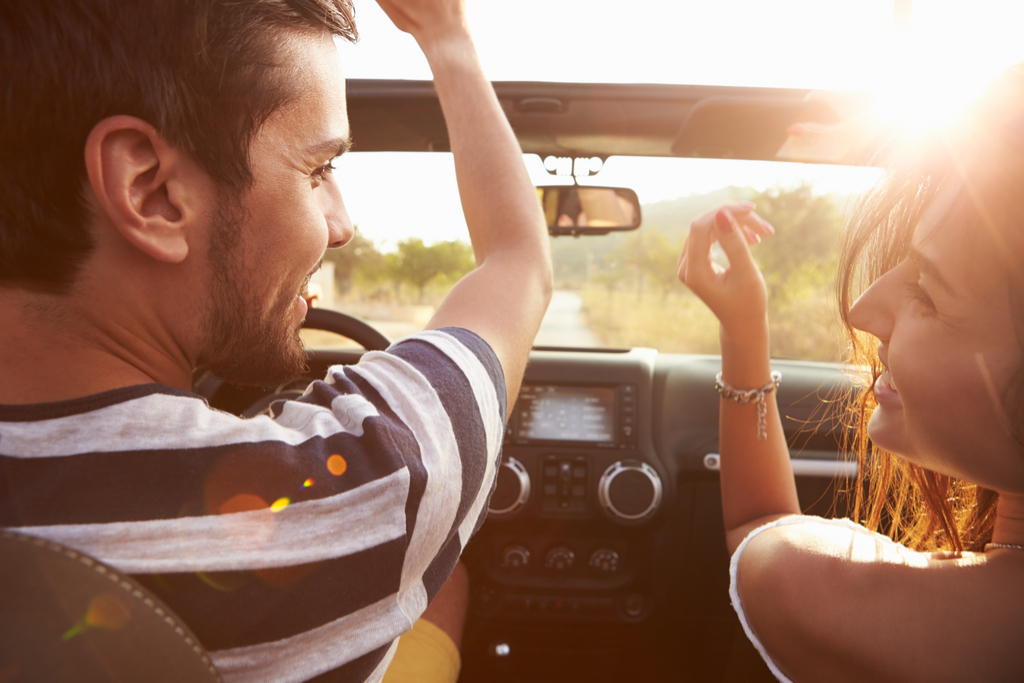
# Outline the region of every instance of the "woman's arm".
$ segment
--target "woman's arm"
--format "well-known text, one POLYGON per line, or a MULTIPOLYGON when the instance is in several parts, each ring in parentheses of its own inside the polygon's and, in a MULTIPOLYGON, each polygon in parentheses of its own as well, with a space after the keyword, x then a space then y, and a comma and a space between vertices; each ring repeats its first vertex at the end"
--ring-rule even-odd
MULTIPOLYGON (((678 275, 711 309, 719 319, 722 356, 722 382, 735 389, 744 390, 765 387, 771 380, 766 286, 747 245, 775 231, 755 214, 751 203, 739 203, 724 206, 705 214, 693 222, 679 261, 678 275), (713 263, 711 248, 717 240, 729 260, 729 268, 723 268, 713 263)), ((720 402, 721 493, 728 548, 733 552, 749 531, 776 518, 800 512, 790 458, 779 415, 775 390, 765 394, 766 413, 764 440, 759 440, 758 403, 741 404, 723 397, 720 402)))
MULTIPOLYGON (((1018 680, 1021 672, 1020 635, 1024 630, 1024 584, 1021 578, 1021 558, 1009 553, 995 558, 969 552, 959 559, 945 559, 911 551, 852 523, 795 517, 754 537, 737 560, 737 605, 774 663, 793 681, 905 681, 1018 680)), ((679 263, 679 277, 711 308, 720 322, 724 382, 738 389, 762 388, 770 380, 766 287, 747 246, 772 230, 755 215, 751 204, 733 204, 708 213, 694 221, 679 263), (724 269, 712 263, 711 248, 718 240, 731 264, 724 269)), ((728 546, 733 553, 750 531, 772 520, 800 514, 794 480, 774 393, 766 394, 766 435, 759 441, 756 406, 722 399, 720 409, 721 486, 728 546)))

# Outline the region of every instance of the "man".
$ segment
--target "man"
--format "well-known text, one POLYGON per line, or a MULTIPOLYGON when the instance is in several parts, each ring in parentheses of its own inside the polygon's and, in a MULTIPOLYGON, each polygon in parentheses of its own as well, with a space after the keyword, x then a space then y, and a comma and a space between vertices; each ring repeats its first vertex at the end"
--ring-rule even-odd
POLYGON ((515 139, 479 66, 460 0, 378 0, 397 26, 413 35, 430 63, 450 134, 462 199, 478 266, 451 290, 424 332, 313 384, 301 401, 277 404, 273 416, 242 420, 213 410, 189 391, 193 370, 202 366, 231 381, 272 385, 300 370, 304 356, 296 333, 307 307, 301 295, 327 248, 344 246, 353 233, 330 162, 349 145, 344 86, 333 37, 356 38, 350 0, 7 0, 0 9, 0 320, 0 526, 65 543, 131 574, 161 596, 198 636, 227 680, 379 680, 393 655, 395 639, 410 627, 445 582, 469 536, 482 521, 494 477, 506 408, 517 394, 529 349, 550 296, 551 270, 544 222, 515 139))

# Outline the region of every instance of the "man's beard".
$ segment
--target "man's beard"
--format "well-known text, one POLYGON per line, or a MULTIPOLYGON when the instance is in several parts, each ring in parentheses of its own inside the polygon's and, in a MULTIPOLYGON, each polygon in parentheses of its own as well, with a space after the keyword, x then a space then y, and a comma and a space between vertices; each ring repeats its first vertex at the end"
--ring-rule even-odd
POLYGON ((198 360, 199 367, 212 371, 219 378, 234 384, 272 389, 302 374, 306 369, 307 356, 289 312, 300 289, 290 295, 286 292, 266 311, 264 302, 247 284, 254 274, 246 272, 242 251, 244 210, 237 201, 226 200, 218 207, 216 225, 211 241, 209 256, 211 269, 210 295, 202 323, 202 352, 198 360))

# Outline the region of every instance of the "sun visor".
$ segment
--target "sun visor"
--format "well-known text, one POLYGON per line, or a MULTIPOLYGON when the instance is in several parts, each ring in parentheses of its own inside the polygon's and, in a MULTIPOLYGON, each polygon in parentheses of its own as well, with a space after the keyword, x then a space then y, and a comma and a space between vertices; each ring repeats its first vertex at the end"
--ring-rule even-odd
MULTIPOLYGON (((684 121, 671 147, 672 153, 678 156, 759 160, 781 160, 780 152, 790 136, 790 129, 798 123, 809 122, 825 125, 839 124, 839 119, 832 107, 820 102, 809 102, 802 98, 770 98, 718 97, 701 100, 693 107, 684 121)), ((808 161, 827 161, 824 159, 808 159, 808 161)))

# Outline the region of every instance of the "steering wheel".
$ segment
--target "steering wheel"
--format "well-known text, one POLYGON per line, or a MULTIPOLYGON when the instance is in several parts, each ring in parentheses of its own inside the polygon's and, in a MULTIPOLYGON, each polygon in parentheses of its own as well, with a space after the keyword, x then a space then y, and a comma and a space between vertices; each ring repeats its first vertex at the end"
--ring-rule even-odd
POLYGON ((370 325, 352 316, 336 311, 328 309, 310 308, 307 312, 303 326, 304 328, 328 331, 344 336, 358 343, 368 350, 386 350, 390 344, 390 340, 370 325))

